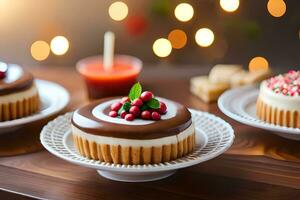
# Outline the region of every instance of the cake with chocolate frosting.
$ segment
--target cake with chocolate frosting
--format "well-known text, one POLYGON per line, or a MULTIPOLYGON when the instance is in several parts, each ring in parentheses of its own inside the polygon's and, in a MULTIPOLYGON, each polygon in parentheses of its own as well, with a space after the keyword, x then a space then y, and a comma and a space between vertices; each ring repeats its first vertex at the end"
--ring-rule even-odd
POLYGON ((5 63, 0 62, 0 121, 5 121, 12 120, 28 116, 38 111, 39 109, 39 97, 37 89, 34 83, 34 79, 31 73, 23 69, 17 65, 8 65, 5 63))
POLYGON ((291 70, 290 72, 276 76, 266 80, 261 83, 259 96, 257 102, 256 111, 257 109, 257 115, 261 120, 277 125, 296 128, 300 128, 300 71, 291 70))
POLYGON ((180 104, 170 100, 158 97, 154 98, 151 92, 145 92, 140 95, 122 98, 118 97, 102 99, 91 103, 75 111, 72 118, 72 132, 75 145, 81 155, 88 158, 105 162, 117 164, 151 164, 170 161, 181 157, 193 151, 195 144, 195 131, 190 112, 187 108, 180 104))

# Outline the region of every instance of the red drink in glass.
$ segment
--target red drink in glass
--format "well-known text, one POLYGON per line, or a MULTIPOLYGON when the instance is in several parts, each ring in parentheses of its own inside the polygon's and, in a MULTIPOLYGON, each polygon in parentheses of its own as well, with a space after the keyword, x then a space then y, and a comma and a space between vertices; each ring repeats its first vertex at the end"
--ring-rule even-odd
POLYGON ((110 70, 104 70, 103 65, 103 61, 102 56, 98 56, 90 57, 80 60, 77 64, 77 69, 84 79, 87 87, 88 95, 90 99, 97 99, 105 97, 114 96, 123 96, 128 94, 131 87, 137 80, 142 68, 142 61, 135 57, 124 55, 115 55, 113 68, 110 70))

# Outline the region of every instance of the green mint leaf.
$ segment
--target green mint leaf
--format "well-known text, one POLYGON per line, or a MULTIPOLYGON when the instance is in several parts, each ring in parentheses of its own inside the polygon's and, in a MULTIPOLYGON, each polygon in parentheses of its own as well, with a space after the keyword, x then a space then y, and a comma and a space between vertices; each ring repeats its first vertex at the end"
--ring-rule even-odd
POLYGON ((151 108, 146 104, 144 104, 140 107, 140 111, 150 110, 149 109, 151 108))
POLYGON ((158 109, 160 106, 160 104, 158 100, 154 98, 151 99, 151 100, 147 102, 147 104, 150 108, 154 109, 158 109))
POLYGON ((128 95, 131 101, 135 100, 135 99, 139 98, 142 92, 142 87, 140 83, 138 82, 134 84, 130 90, 130 91, 129 95, 128 95))
POLYGON ((125 102, 119 110, 118 112, 119 116, 123 110, 124 111, 128 112, 131 106, 132 105, 128 102, 125 102))

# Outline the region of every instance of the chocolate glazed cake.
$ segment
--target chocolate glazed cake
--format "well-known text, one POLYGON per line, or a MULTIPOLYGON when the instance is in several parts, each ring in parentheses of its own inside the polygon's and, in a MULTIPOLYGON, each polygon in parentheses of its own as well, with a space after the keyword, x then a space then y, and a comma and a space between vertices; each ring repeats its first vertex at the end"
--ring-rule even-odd
POLYGON ((80 154, 88 158, 116 164, 150 164, 170 161, 181 157, 193 151, 195 143, 195 131, 190 112, 182 105, 166 99, 160 98, 168 107, 168 112, 158 121, 137 119, 133 121, 129 121, 119 118, 113 118, 108 116, 110 105, 120 100, 120 98, 110 98, 97 101, 79 109, 73 114, 72 121, 72 131, 75 144, 80 154))
POLYGON ((39 110, 39 97, 37 89, 34 83, 34 79, 32 75, 28 72, 24 70, 18 65, 9 65, 8 69, 5 75, 0 80, 0 121, 6 121, 24 117, 33 114, 39 110))

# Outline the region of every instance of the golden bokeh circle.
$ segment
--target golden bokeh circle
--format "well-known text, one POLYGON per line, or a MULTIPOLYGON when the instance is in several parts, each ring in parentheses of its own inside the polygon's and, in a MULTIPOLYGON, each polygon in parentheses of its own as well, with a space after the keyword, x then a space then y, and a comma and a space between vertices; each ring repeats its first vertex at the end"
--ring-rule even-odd
POLYGON ((197 44, 202 47, 207 47, 211 45, 214 41, 214 35, 213 31, 207 28, 202 28, 198 30, 195 35, 195 39, 197 44))
POLYGON ((228 12, 233 12, 237 10, 239 6, 239 2, 240 4, 239 0, 220 0, 220 2, 219 2, 222 9, 228 12))
POLYGON ((260 70, 268 70, 269 68, 269 64, 266 58, 259 56, 252 58, 249 63, 249 70, 250 72, 254 72, 260 70))
POLYGON ((186 45, 187 41, 187 36, 185 32, 179 29, 174 29, 176 30, 173 30, 169 33, 168 38, 168 39, 171 43, 172 47, 176 49, 180 49, 182 48, 186 45))
POLYGON ((162 38, 157 39, 153 44, 153 47, 152 48, 154 53, 159 57, 165 57, 169 56, 172 50, 172 46, 170 41, 168 39, 162 38))
POLYGON ((267 8, 269 13, 274 17, 280 17, 284 15, 286 11, 286 5, 284 1, 282 0, 269 0, 267 4, 267 8))
POLYGON ((58 36, 54 37, 51 41, 50 46, 52 52, 56 55, 63 55, 68 51, 69 47, 69 42, 67 38, 63 36, 58 36))
POLYGON ((175 16, 179 21, 186 22, 192 19, 192 18, 194 14, 194 10, 192 6, 190 4, 186 3, 182 3, 177 5, 174 11, 175 16))
POLYGON ((38 61, 42 61, 48 58, 48 57, 50 53, 50 48, 48 43, 44 41, 40 40, 39 41, 35 41, 31 46, 31 55, 34 59, 38 61))
POLYGON ((128 13, 128 7, 125 2, 119 1, 117 1, 113 3, 109 6, 109 11, 108 9, 109 15, 113 20, 118 21, 124 20, 127 17, 128 13))

